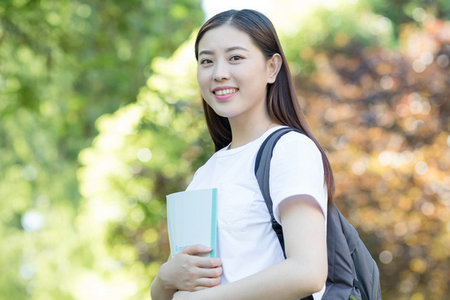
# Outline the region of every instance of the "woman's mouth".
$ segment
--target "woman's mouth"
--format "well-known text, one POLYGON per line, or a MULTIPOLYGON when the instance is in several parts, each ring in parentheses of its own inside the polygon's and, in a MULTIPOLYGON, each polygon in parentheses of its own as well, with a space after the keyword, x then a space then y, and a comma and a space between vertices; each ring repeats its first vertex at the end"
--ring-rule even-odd
POLYGON ((225 88, 223 89, 215 89, 213 92, 217 100, 222 101, 228 100, 229 99, 235 95, 238 91, 238 89, 236 88, 225 88))

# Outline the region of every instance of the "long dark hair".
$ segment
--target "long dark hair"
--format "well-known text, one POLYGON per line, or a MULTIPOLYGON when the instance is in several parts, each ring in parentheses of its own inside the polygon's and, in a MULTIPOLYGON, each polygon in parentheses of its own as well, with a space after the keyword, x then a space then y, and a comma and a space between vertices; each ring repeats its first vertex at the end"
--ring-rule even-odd
MULTIPOLYGON (((266 102, 267 111, 271 119, 280 124, 296 128, 300 130, 313 140, 321 152, 328 192, 328 204, 331 205, 335 187, 333 175, 331 167, 325 152, 313 135, 309 127, 298 102, 288 64, 283 51, 274 27, 270 20, 262 14, 254 10, 245 9, 241 10, 230 10, 219 13, 208 20, 205 23, 200 29, 195 42, 195 56, 198 61, 198 45, 201 39, 206 32, 214 28, 227 24, 232 26, 248 34, 253 41, 269 60, 274 54, 278 53, 282 59, 282 65, 280 70, 274 83, 268 85, 267 91, 266 102)), ((203 98, 203 104, 204 112, 208 128, 215 146, 216 151, 228 145, 231 141, 232 137, 231 128, 228 119, 217 115, 203 98)))

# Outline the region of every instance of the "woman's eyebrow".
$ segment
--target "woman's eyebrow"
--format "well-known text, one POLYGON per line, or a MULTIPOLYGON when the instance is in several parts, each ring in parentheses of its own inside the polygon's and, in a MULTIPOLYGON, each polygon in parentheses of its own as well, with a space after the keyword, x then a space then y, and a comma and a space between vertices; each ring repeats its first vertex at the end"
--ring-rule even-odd
POLYGON ((230 47, 226 49, 226 52, 229 52, 235 50, 239 50, 250 51, 246 48, 241 46, 232 46, 234 47, 230 47))
MULTIPOLYGON (((226 49, 225 52, 228 52, 236 50, 243 50, 248 52, 249 50, 247 48, 240 46, 234 46, 226 49)), ((199 52, 199 56, 204 55, 210 55, 214 54, 214 51, 210 50, 203 50, 199 52)))
POLYGON ((210 50, 204 50, 200 51, 198 55, 200 56, 203 55, 212 55, 214 52, 210 50))

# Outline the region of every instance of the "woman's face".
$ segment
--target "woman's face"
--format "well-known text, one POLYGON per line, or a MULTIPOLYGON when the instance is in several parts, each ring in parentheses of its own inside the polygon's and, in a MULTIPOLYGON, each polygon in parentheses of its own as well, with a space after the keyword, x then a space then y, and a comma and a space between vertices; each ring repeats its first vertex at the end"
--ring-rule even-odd
POLYGON ((198 43, 198 62, 197 77, 203 98, 212 109, 220 116, 229 118, 230 122, 238 119, 248 122, 257 121, 267 116, 265 105, 266 92, 267 84, 274 81, 271 63, 265 57, 261 50, 256 46, 247 33, 241 31, 230 25, 222 25, 206 32, 198 43))

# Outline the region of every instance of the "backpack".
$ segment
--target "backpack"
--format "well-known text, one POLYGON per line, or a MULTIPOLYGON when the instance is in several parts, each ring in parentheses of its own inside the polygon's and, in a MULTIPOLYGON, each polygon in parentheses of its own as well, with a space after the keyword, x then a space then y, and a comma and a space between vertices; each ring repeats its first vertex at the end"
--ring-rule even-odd
MULTIPOLYGON (((347 221, 337 208, 334 203, 328 210, 327 219, 327 242, 328 264, 328 274, 326 284, 326 289, 322 298, 324 300, 373 300, 377 300, 381 299, 381 291, 378 267, 353 226, 347 221)), ((255 174, 264 199, 271 217, 272 227, 276 234, 285 254, 283 235, 281 226, 275 219, 273 215, 272 202, 269 190, 269 182, 270 162, 273 152, 274 147, 281 136, 291 131, 296 131, 303 134, 300 130, 288 127, 284 127, 277 130, 268 136, 259 149, 256 159, 255 166, 255 174)), ((314 299, 310 296, 302 299, 314 299)))

